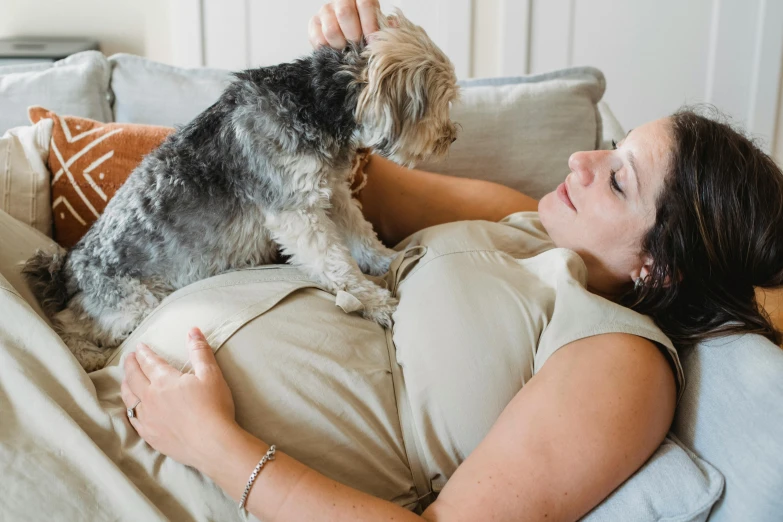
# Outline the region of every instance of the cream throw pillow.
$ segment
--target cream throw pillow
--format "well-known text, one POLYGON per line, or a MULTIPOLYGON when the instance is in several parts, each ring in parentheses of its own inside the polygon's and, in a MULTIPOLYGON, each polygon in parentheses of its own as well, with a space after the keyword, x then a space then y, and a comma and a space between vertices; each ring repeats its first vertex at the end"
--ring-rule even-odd
POLYGON ((50 176, 47 166, 49 151, 49 143, 52 135, 53 123, 52 119, 43 119, 35 125, 10 129, 0 140, 0 208, 18 220, 51 237, 52 219, 50 200, 50 176))
POLYGON ((606 85, 603 74, 597 69, 590 67, 576 67, 543 74, 511 78, 493 78, 462 81, 462 99, 453 105, 450 117, 463 128, 444 161, 418 164, 418 169, 456 176, 489 180, 511 187, 537 199, 556 188, 569 172, 567 161, 572 152, 600 148, 602 141, 602 122, 597 105, 603 95, 606 85))

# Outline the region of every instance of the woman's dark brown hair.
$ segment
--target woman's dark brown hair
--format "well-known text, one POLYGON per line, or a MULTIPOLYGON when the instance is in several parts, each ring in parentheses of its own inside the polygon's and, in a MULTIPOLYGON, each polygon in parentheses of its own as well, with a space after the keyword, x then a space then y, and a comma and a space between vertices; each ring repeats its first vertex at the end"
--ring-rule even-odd
POLYGON ((655 224, 642 240, 642 251, 653 258, 654 267, 641 288, 625 295, 621 302, 634 310, 651 316, 668 337, 678 346, 689 346, 708 338, 734 333, 757 333, 779 345, 782 337, 755 298, 755 287, 771 288, 783 285, 783 174, 775 162, 749 139, 735 129, 714 109, 715 118, 709 118, 685 107, 670 117, 674 145, 669 172, 658 198, 655 224))

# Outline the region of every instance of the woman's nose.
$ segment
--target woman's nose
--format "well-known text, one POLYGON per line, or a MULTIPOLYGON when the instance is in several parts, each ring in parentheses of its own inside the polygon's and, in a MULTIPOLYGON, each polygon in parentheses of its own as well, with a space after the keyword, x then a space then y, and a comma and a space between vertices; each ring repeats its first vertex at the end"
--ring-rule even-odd
POLYGON ((569 158, 568 164, 570 169, 575 175, 576 179, 582 184, 586 186, 591 184, 594 180, 595 172, 601 160, 600 155, 600 151, 585 151, 573 153, 569 158))

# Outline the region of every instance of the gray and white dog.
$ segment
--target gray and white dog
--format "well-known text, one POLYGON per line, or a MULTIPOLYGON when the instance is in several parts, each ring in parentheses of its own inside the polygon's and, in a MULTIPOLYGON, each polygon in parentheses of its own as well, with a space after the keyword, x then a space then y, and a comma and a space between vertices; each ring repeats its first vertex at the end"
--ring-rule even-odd
POLYGON ((39 252, 24 266, 27 279, 67 345, 88 372, 103 366, 108 356, 169 293, 188 284, 226 271, 276 262, 279 252, 332 292, 346 291, 361 302, 363 316, 389 328, 397 300, 362 274, 383 275, 396 252, 383 246, 350 193, 349 178, 356 149, 362 146, 402 164, 411 165, 425 158, 443 156, 456 138, 456 128, 449 116, 450 103, 459 96, 453 65, 422 29, 397 12, 390 18, 378 13, 381 29, 368 43, 350 44, 343 52, 324 47, 292 63, 241 71, 217 102, 166 139, 160 147, 145 157, 107 206, 104 213, 75 247, 63 255, 39 252))

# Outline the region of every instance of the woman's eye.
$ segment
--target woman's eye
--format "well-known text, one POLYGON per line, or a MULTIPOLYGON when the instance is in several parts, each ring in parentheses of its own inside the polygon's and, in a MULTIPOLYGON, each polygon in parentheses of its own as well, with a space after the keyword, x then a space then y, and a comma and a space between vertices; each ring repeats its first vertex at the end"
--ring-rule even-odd
POLYGON ((622 190, 618 184, 616 180, 616 172, 611 170, 610 171, 610 186, 615 190, 621 194, 624 194, 622 190))

